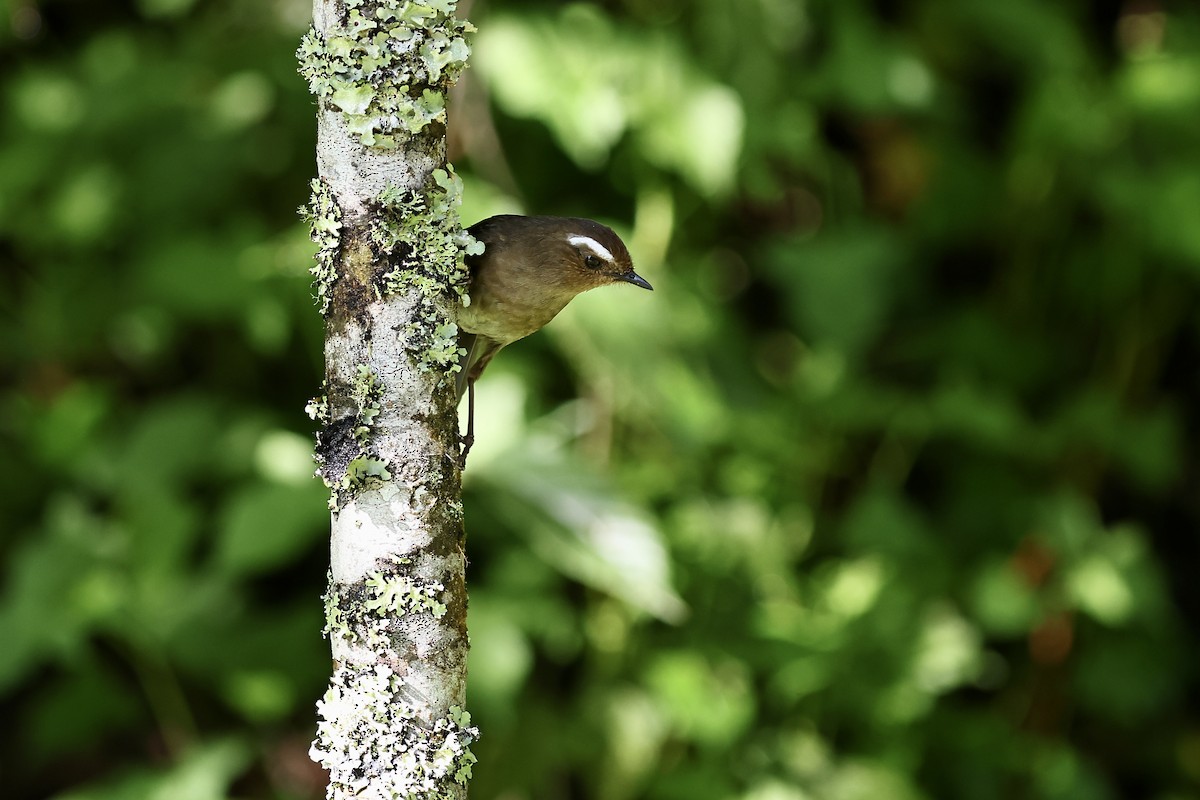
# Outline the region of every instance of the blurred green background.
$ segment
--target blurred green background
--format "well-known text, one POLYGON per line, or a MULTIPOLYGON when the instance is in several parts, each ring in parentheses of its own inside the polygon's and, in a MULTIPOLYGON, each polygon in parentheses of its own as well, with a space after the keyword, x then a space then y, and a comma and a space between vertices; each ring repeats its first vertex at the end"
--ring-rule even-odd
MULTIPOLYGON (((654 294, 619 287, 583 295, 544 332, 504 351, 479 386, 480 437, 466 479, 473 642, 469 704, 483 732, 472 796, 502 800, 910 800, 1195 800, 1200 797, 1200 538, 1200 316, 1200 8, 1151 0, 622 0, 574 4, 475 1, 475 58, 451 108, 451 156, 466 181, 465 222, 508 210, 595 216, 623 232, 654 294)), ((314 107, 292 57, 311 10, 306 0, 10 0, 0 13, 0 694, 0 795, 11 800, 297 800, 322 796, 323 776, 305 757, 330 661, 319 633, 328 519, 303 407, 320 383, 322 330, 307 281, 312 247, 296 214, 314 170, 314 107)))

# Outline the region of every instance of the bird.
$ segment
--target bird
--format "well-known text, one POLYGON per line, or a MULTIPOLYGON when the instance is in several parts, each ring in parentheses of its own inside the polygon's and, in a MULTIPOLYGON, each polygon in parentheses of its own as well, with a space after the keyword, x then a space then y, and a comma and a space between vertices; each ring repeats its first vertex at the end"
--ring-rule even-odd
POLYGON ((573 217, 506 215, 489 217, 467 228, 468 233, 485 246, 481 254, 467 256, 469 301, 457 307, 460 356, 456 385, 458 403, 468 394, 468 425, 461 442, 460 468, 465 467, 466 457, 474 441, 474 384, 500 349, 541 329, 582 291, 622 282, 652 291, 651 284, 635 272, 627 246, 611 228, 590 219, 573 217))

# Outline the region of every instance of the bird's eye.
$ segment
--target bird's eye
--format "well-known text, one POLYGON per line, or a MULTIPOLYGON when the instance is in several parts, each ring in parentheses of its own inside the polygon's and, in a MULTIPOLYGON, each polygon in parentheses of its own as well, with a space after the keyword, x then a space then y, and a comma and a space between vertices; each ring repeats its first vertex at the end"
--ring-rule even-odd
POLYGON ((591 269, 598 269, 602 266, 602 262, 597 256, 588 254, 590 255, 585 255, 584 260, 585 266, 591 269))

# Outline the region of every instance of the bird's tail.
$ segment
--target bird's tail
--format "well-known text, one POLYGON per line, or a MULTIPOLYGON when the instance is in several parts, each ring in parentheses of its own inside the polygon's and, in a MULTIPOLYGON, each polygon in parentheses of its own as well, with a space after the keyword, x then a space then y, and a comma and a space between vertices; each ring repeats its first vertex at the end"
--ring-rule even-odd
POLYGON ((456 378, 457 400, 461 401, 469 384, 476 380, 493 357, 503 345, 485 336, 468 333, 460 329, 458 344, 465 354, 460 357, 459 364, 460 368, 456 378))
POLYGON ((456 403, 460 402, 466 391, 473 352, 479 339, 476 334, 468 333, 459 329, 458 347, 462 353, 459 360, 459 370, 456 375, 456 403))

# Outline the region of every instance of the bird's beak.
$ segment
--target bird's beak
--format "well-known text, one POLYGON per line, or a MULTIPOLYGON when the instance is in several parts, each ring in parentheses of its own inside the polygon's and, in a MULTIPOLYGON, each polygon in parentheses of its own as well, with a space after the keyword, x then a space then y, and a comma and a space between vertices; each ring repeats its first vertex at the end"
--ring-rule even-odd
POLYGON ((630 272, 618 274, 617 279, 634 285, 647 290, 653 290, 652 285, 643 278, 634 272, 630 272))

